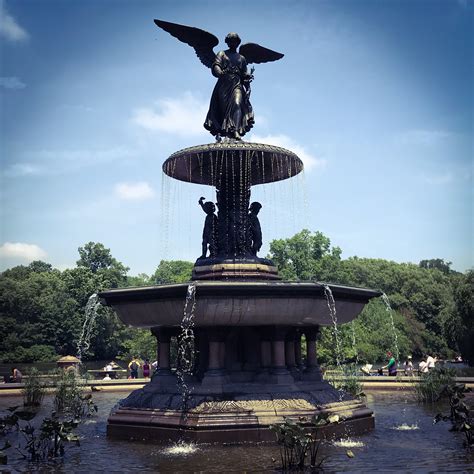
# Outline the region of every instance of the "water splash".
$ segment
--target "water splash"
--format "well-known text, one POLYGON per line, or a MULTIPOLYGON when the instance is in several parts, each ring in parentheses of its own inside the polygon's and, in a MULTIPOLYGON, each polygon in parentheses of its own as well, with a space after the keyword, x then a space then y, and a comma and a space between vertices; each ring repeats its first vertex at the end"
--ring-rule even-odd
POLYGON ((419 430, 419 426, 417 424, 411 425, 409 425, 405 423, 401 424, 392 428, 393 430, 404 431, 408 431, 419 430))
POLYGON ((185 456, 194 453, 199 450, 198 446, 193 443, 187 443, 181 440, 167 448, 163 449, 162 453, 166 455, 178 455, 185 456))
POLYGON ((346 438, 348 439, 344 439, 338 440, 333 442, 333 445, 337 447, 348 448, 356 448, 363 447, 366 445, 361 441, 352 440, 351 438, 346 438))
POLYGON ((341 365, 341 361, 342 355, 340 339, 339 331, 337 321, 337 316, 335 300, 334 299, 331 288, 327 285, 323 283, 324 292, 326 299, 327 304, 332 321, 333 324, 332 331, 336 346, 335 351, 336 362, 337 368, 342 370, 341 365))
POLYGON ((89 348, 93 330, 95 326, 95 322, 98 314, 98 310, 101 306, 98 294, 94 293, 89 298, 85 308, 85 317, 81 333, 77 345, 77 358, 82 360, 82 356, 89 348))
POLYGON ((393 314, 393 310, 391 307, 388 297, 384 292, 382 295, 382 299, 386 306, 386 310, 389 314, 392 331, 394 342, 393 342, 395 350, 394 349, 395 357, 398 364, 399 361, 399 351, 398 340, 397 331, 394 323, 393 314))
POLYGON ((186 416, 188 401, 193 389, 186 380, 186 375, 192 375, 194 364, 194 314, 196 303, 196 288, 195 283, 190 283, 188 286, 183 316, 181 323, 181 332, 178 338, 178 358, 177 379, 177 384, 182 397, 182 405, 185 416, 186 416))

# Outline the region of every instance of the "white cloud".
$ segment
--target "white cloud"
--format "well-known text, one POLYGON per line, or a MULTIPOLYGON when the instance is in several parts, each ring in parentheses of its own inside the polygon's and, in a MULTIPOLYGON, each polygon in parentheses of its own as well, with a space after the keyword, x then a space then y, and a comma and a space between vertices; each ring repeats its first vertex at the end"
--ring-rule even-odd
POLYGON ((409 130, 398 135, 397 134, 397 139, 403 144, 411 145, 415 145, 434 146, 439 144, 443 141, 451 137, 453 133, 446 131, 440 130, 418 129, 413 130, 409 130))
POLYGON ((25 88, 26 84, 21 81, 18 77, 0 77, 0 86, 6 89, 12 89, 16 90, 25 88))
POLYGON ((314 156, 307 151, 303 146, 296 143, 289 137, 285 135, 271 135, 261 136, 252 134, 252 142, 268 144, 286 148, 295 153, 303 162, 306 171, 318 168, 323 168, 326 164, 326 160, 314 156))
POLYGON ((178 135, 184 137, 191 137, 207 133, 204 128, 203 125, 208 109, 208 104, 196 98, 189 92, 185 92, 182 96, 175 98, 166 98, 158 100, 155 108, 139 108, 134 110, 132 116, 132 121, 139 126, 152 131, 158 131, 178 135))
POLYGON ((129 200, 145 200, 154 197, 155 193, 151 186, 146 182, 136 182, 134 183, 117 183, 115 187, 115 193, 120 199, 129 200))
POLYGON ((26 41, 29 37, 29 36, 25 29, 23 29, 11 15, 7 13, 4 3, 4 1, 0 0, 0 36, 4 38, 9 41, 17 42, 26 41))
POLYGON ((15 243, 7 242, 0 246, 0 257, 5 258, 14 258, 23 260, 29 262, 36 260, 43 259, 47 256, 46 252, 38 246, 34 244, 20 243, 15 243))

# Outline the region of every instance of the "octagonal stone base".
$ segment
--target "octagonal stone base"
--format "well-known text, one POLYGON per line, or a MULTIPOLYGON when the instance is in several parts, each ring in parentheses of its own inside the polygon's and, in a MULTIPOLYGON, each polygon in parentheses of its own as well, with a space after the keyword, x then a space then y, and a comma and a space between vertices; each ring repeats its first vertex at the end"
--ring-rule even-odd
POLYGON ((321 437, 355 436, 367 432, 374 428, 373 412, 361 401, 352 399, 347 395, 342 396, 325 381, 289 383, 285 386, 280 384, 253 384, 253 393, 241 393, 250 389, 246 384, 225 384, 218 394, 210 387, 198 386, 188 401, 188 412, 179 409, 182 403, 181 396, 176 393, 167 393, 166 388, 152 389, 153 383, 148 386, 134 392, 113 411, 108 420, 107 434, 111 437, 121 439, 150 439, 163 442, 182 440, 204 443, 212 443, 275 442, 275 434, 268 428, 271 424, 281 422, 287 417, 296 420, 309 419, 316 413, 328 413, 340 415, 340 422, 326 426, 320 430, 321 437))

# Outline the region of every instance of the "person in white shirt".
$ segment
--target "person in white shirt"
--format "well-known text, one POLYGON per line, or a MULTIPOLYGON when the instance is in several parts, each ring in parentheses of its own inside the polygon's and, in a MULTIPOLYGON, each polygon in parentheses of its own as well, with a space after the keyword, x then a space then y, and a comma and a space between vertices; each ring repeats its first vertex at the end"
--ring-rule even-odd
POLYGON ((428 370, 433 369, 435 366, 436 361, 438 360, 430 355, 427 355, 426 363, 427 363, 428 370))
POLYGON ((427 373, 428 371, 428 365, 426 361, 422 360, 419 364, 419 372, 422 373, 427 373))
POLYGON ((106 373, 105 378, 104 376, 103 380, 112 380, 109 374, 110 373, 106 373))

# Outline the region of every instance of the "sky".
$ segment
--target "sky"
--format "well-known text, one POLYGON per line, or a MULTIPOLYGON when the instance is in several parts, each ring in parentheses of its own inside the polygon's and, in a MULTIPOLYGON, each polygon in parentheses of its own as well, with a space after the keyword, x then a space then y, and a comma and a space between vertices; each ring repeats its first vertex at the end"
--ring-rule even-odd
POLYGON ((253 187, 251 197, 264 205, 259 215, 263 234, 262 257, 268 252, 270 240, 290 237, 304 228, 325 233, 342 251, 342 258, 354 256, 418 263, 421 259, 442 258, 453 263, 451 268, 463 272, 473 267, 473 41, 473 2, 469 0, 259 0, 172 0, 0 0, 0 91, 1 109, 0 270, 39 259, 61 269, 75 266, 79 247, 90 241, 103 243, 117 260, 130 267, 129 275, 152 274, 162 259, 194 260, 200 255, 202 228, 205 216, 197 203, 200 196, 215 200, 213 188, 171 180, 162 173, 161 166, 171 153, 189 146, 213 142, 213 137, 202 128, 215 79, 191 49, 154 25, 154 18, 201 28, 216 35, 222 41, 215 50, 224 49, 224 36, 236 30, 244 42, 254 42, 285 54, 281 61, 256 65, 251 99, 257 123, 244 140, 283 146, 297 153, 306 165, 304 173, 286 181, 253 187))

